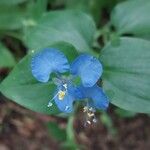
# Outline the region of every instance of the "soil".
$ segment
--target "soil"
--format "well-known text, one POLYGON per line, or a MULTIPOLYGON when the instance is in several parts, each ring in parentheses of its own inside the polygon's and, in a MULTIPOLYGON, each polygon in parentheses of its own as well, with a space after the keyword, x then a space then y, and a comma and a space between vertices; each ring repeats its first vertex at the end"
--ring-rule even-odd
MULTIPOLYGON (((47 129, 44 124, 49 121, 54 122, 61 124, 66 124, 67 120, 58 117, 48 116, 33 112, 22 107, 8 100, 1 95, 0 98, 0 150, 61 150, 60 143, 49 134, 47 129)), ((140 114, 135 116, 131 118, 125 119, 119 117, 110 109, 108 112, 111 117, 113 121, 114 126, 117 130, 117 133, 114 135, 111 134, 103 124, 99 121, 91 126, 85 127, 83 125, 84 121, 83 120, 83 116, 80 112, 76 117, 74 124, 76 138, 76 142, 80 145, 84 145, 82 149, 89 150, 150 150, 150 120, 148 116, 140 114)))

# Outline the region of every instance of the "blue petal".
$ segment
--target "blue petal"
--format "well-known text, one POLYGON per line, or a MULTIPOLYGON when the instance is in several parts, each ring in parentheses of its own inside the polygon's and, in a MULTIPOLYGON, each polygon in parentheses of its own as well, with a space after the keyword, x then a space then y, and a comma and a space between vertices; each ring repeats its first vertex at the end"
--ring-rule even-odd
POLYGON ((73 75, 77 75, 80 76, 80 77, 82 81, 83 86, 88 87, 90 87, 94 85, 98 80, 101 76, 102 75, 102 71, 103 71, 101 63, 100 64, 99 60, 92 56, 91 55, 83 54, 76 58, 74 62, 72 63, 71 68, 71 72, 73 75))
POLYGON ((31 63, 31 67, 33 76, 39 81, 42 82, 47 82, 49 79, 50 75, 52 72, 56 72, 63 73, 69 70, 70 67, 69 66, 68 61, 64 54, 58 50, 54 48, 45 48, 40 52, 33 56, 31 63))
POLYGON ((100 87, 96 85, 92 86, 94 87, 86 87, 80 86, 80 90, 82 91, 83 95, 82 99, 83 98, 88 98, 92 100, 89 104, 93 107, 97 108, 98 109, 103 109, 103 110, 107 109, 108 105, 109 107, 109 102, 108 98, 100 87))
POLYGON ((73 94, 74 100, 81 100, 83 96, 81 91, 80 88, 76 87, 72 85, 71 84, 68 88, 69 90, 69 92, 72 96, 73 94))

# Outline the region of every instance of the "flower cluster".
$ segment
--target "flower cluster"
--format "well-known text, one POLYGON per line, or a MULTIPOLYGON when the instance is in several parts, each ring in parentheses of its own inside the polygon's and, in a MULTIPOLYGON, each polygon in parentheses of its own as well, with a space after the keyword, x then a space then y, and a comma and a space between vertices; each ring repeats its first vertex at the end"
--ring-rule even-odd
POLYGON ((103 71, 102 66, 98 59, 90 55, 86 54, 82 54, 78 56, 70 65, 66 57, 62 52, 55 48, 45 48, 40 52, 36 54, 32 57, 31 68, 33 76, 39 81, 44 83, 49 81, 51 77, 51 73, 55 73, 56 77, 52 80, 55 84, 57 88, 56 89, 53 99, 49 101, 48 106, 49 107, 53 106, 52 105, 52 100, 54 100, 56 104, 60 111, 67 113, 69 113, 73 111, 73 105, 74 101, 80 100, 84 100, 86 101, 86 105, 84 108, 84 112, 87 113, 89 118, 93 118, 93 123, 95 118, 94 113, 96 108, 97 109, 101 109, 105 110, 108 107, 109 103, 107 96, 106 96, 101 88, 96 84, 98 80, 101 76, 103 71), (81 81, 80 85, 76 85, 74 81, 77 77, 81 79, 81 81), (71 75, 65 76, 64 76, 65 75, 63 74, 67 72, 71 75))

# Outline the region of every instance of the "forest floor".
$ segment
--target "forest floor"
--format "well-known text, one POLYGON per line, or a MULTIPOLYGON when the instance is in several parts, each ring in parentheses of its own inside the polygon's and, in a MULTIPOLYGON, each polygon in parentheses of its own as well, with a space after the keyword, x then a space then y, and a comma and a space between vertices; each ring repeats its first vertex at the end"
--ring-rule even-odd
MULTIPOLYGON (((57 117, 42 115, 38 113, 33 112, 22 107, 12 102, 7 100, 2 96, 0 96, 0 150, 60 150, 60 143, 50 135, 45 125, 46 122, 56 122, 60 124, 66 125, 66 120, 57 117)), ((150 118, 146 115, 139 114, 134 117, 126 119, 121 118, 116 115, 113 111, 109 110, 108 112, 112 118, 114 126, 117 130, 117 133, 114 135, 111 134, 103 124, 99 121, 95 124, 88 127, 83 127, 83 118, 81 114, 77 114, 74 125, 76 137, 76 140, 79 145, 84 145, 83 149, 88 150, 150 150, 150 118)))

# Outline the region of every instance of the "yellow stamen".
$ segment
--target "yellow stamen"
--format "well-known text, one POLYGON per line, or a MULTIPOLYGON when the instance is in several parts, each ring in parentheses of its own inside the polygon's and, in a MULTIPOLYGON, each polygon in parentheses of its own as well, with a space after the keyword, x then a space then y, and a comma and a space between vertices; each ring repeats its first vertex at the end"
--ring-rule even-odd
POLYGON ((58 93, 58 98, 59 100, 63 100, 65 96, 66 92, 67 91, 63 91, 61 89, 58 93))

